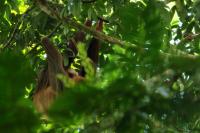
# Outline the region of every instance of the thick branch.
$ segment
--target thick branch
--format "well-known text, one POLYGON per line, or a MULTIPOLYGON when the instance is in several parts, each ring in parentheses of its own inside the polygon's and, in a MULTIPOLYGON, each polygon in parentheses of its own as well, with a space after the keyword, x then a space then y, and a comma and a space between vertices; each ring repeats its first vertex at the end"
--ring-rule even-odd
MULTIPOLYGON (((75 28, 80 29, 84 31, 87 31, 87 33, 91 34, 97 38, 97 39, 111 43, 116 44, 122 45, 122 46, 128 43, 128 42, 123 41, 119 39, 106 35, 103 33, 95 30, 80 23, 78 23, 71 19, 64 19, 64 23, 66 23, 75 28)), ((138 47, 136 45, 132 44, 130 44, 134 47, 138 47)))
MULTIPOLYGON (((74 20, 67 17, 60 18, 58 14, 61 14, 51 9, 47 4, 42 4, 44 3, 38 2, 41 0, 36 0, 38 1, 37 3, 41 10, 43 11, 51 17, 59 20, 63 23, 73 27, 74 28, 85 31, 90 34, 91 34, 97 38, 97 39, 111 43, 120 45, 129 44, 131 43, 127 42, 126 42, 116 38, 106 35, 105 34, 88 27, 84 25, 79 23, 74 20)), ((130 44, 133 45, 131 46, 136 48, 138 47, 134 44, 130 44)))
POLYGON ((96 2, 96 0, 82 0, 82 3, 89 4, 96 2))
MULTIPOLYGON (((47 7, 47 4, 42 4, 39 2, 37 2, 39 7, 43 11, 51 17, 52 17, 59 20, 60 21, 65 24, 69 24, 68 25, 80 30, 86 31, 86 32, 91 34, 97 38, 97 39, 111 43, 116 44, 123 46, 128 46, 125 44, 128 44, 133 48, 141 50, 144 49, 134 44, 127 42, 121 40, 110 36, 106 35, 105 34, 95 30, 77 22, 74 20, 68 17, 60 18, 58 14, 60 14, 60 13, 53 10, 49 7, 47 7)), ((200 56, 199 56, 188 54, 184 52, 179 50, 173 49, 172 53, 175 53, 175 55, 173 54, 168 54, 161 52, 160 53, 163 58, 170 58, 174 57, 177 58, 181 58, 188 59, 194 61, 194 60, 198 62, 198 61, 200 58, 200 56), (178 56, 177 54, 178 52, 178 56)), ((40 0, 36 0, 38 1, 40 0)))

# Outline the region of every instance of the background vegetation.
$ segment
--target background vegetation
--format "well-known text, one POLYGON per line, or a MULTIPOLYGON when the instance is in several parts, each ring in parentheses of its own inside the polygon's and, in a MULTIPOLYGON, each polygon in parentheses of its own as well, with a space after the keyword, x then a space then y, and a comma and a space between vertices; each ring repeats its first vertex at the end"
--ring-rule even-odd
MULTIPOLYGON (((0 0, 0 132, 5 133, 78 133, 110 133, 114 132, 121 133, 131 133, 135 132, 148 133, 177 133, 181 132, 188 133, 200 133, 200 38, 200 0, 103 0, 48 0, 47 4, 29 0, 0 0), (87 32, 87 39, 83 43, 88 44, 92 37, 94 36, 101 40, 100 62, 96 77, 89 76, 86 82, 72 86, 66 84, 67 91, 55 102, 49 113, 49 119, 45 120, 41 119, 40 115, 36 113, 31 101, 31 94, 34 90, 36 77, 38 72, 45 64, 45 54, 40 44, 41 37, 51 35, 51 39, 58 48, 63 52, 70 38, 72 38, 75 32, 81 30, 87 32), (86 17, 92 19, 95 25, 99 16, 109 21, 104 25, 103 34, 96 32, 94 28, 88 28, 83 25, 86 17)), ((73 67, 75 68, 81 62, 77 60, 73 67)))

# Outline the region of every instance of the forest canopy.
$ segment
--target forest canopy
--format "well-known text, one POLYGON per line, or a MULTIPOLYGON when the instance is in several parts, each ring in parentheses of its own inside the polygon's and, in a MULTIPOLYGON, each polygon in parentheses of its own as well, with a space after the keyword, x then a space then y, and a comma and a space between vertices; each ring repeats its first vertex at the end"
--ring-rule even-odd
MULTIPOLYGON (((0 0, 0 117, 0 132, 7 133, 102 133, 132 133, 137 132, 152 133, 190 133, 200 133, 200 37, 200 0, 23 0, 0 0), (71 41, 76 41, 75 35, 78 33, 84 34, 85 38, 77 44, 77 55, 70 66, 74 71, 78 71, 84 68, 86 75, 83 82, 75 82, 68 77, 61 74, 56 76, 63 84, 63 92, 56 99, 45 115, 38 112, 33 104, 33 96, 37 86, 38 76, 41 70, 49 65, 47 62, 47 55, 41 41, 44 37, 48 38, 51 42, 61 53, 64 59, 63 64, 71 62, 64 57, 70 57, 68 47, 71 41), (100 43, 100 47, 98 61, 97 65, 92 64, 90 59, 87 56, 87 49, 92 39, 97 39, 100 43), (103 27, 101 31, 96 28, 100 19, 103 21, 103 27), (85 24, 86 20, 91 20, 91 27, 85 24), (92 70, 94 66, 97 70, 92 70)), ((94 53, 95 49, 90 51, 94 53)))

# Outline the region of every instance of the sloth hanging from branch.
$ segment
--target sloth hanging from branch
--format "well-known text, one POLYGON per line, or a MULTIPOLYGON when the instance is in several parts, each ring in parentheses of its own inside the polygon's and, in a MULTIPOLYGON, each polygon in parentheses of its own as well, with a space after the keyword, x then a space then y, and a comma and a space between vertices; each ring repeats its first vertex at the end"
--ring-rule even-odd
MULTIPOLYGON (((75 83, 84 80, 86 74, 87 74, 84 67, 83 68, 82 66, 78 73, 73 70, 69 68, 74 59, 77 55, 78 51, 77 48, 77 44, 84 41, 85 37, 86 36, 84 31, 80 31, 75 34, 74 38, 70 39, 67 49, 70 49, 74 56, 68 56, 68 61, 69 59, 68 65, 65 66, 63 57, 56 47, 55 48, 49 38, 47 37, 42 38, 41 43, 47 55, 47 63, 48 61, 47 67, 42 70, 37 81, 37 85, 35 91, 33 95, 33 102, 38 112, 43 113, 47 113, 48 109, 55 99, 63 90, 63 84, 57 77, 58 74, 62 74, 69 77, 71 79, 75 81, 75 83)), ((87 51, 87 56, 90 58, 94 65, 95 70, 96 68, 98 63, 99 49, 99 40, 94 37, 93 37, 89 44, 87 51)), ((102 31, 103 27, 103 20, 99 19, 96 25, 96 30, 98 31, 102 31)), ((92 21, 90 20, 86 20, 85 25, 89 27, 93 26, 92 25, 92 21)), ((68 52, 67 55, 69 54, 68 52)))

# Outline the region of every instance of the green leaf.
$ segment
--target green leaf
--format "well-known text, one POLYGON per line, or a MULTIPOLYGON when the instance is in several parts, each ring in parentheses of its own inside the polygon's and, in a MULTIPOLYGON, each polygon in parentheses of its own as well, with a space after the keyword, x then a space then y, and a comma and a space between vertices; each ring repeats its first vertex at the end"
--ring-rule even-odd
POLYGON ((0 91, 4 93, 0 93, 1 118, 0 121, 0 131, 2 132, 23 133, 31 132, 30 133, 35 131, 35 128, 38 123, 38 118, 34 115, 33 111, 30 107, 30 104, 27 99, 24 98, 25 90, 25 86, 27 86, 32 82, 33 76, 33 71, 29 63, 26 58, 24 58, 21 54, 17 53, 4 52, 0 54, 0 63, 1 61, 0 70, 0 91))
POLYGON ((141 17, 142 12, 143 8, 138 6, 137 4, 131 4, 127 5, 120 7, 116 13, 113 15, 118 17, 115 19, 117 19, 121 20, 117 22, 119 22, 118 30, 117 30, 122 36, 122 38, 128 41, 133 42, 143 42, 144 36, 143 25, 144 23, 141 17))

